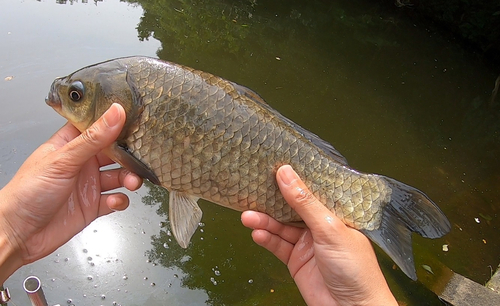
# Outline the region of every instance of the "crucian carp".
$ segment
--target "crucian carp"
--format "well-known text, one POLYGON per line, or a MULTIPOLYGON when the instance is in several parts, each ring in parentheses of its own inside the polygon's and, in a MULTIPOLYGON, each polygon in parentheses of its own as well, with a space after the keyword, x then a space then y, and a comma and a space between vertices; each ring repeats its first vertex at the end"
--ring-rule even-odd
POLYGON ((345 158, 330 144, 285 117, 271 107, 256 93, 245 87, 208 73, 173 63, 145 57, 129 57, 111 60, 86 67, 53 82, 46 102, 82 132, 107 110, 112 103, 119 103, 125 108, 127 115, 125 126, 116 142, 105 151, 114 161, 169 191, 169 215, 173 234, 181 247, 186 248, 202 217, 202 212, 197 203, 199 198, 239 211, 252 210, 263 212, 283 223, 301 222, 301 218, 284 200, 275 181, 276 170, 283 164, 291 165, 316 197, 349 226, 362 232, 383 249, 410 278, 416 279, 411 240, 412 231, 428 238, 443 237, 450 229, 450 223, 440 209, 421 191, 382 175, 363 173, 350 168, 345 158))

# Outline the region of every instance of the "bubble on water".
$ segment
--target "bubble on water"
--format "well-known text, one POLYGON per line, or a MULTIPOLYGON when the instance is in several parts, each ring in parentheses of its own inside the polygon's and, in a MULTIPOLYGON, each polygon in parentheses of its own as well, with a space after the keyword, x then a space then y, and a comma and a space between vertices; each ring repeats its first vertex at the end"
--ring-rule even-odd
POLYGON ((253 279, 249 279, 248 282, 250 284, 254 283, 253 282, 253 279))
POLYGON ((214 277, 211 277, 210 280, 213 284, 213 285, 217 285, 217 282, 214 277))
POLYGON ((164 243, 163 246, 165 249, 168 249, 169 247, 167 243, 164 243))
POLYGON ((128 278, 127 274, 126 276, 125 274, 122 278, 123 280, 127 280, 128 278))
POLYGON ((97 229, 94 229, 93 232, 96 233, 97 233, 97 229))
POLYGON ((87 259, 88 261, 92 261, 94 259, 90 256, 88 256, 87 259))
POLYGON ((83 297, 86 298, 88 296, 85 294, 83 294, 83 297))
POLYGON ((67 262, 69 261, 69 258, 65 258, 64 261, 67 262))
POLYGON ((203 241, 205 239, 202 237, 199 239, 203 241))
POLYGON ((148 263, 151 263, 151 259, 146 259, 147 264, 148 263))
POLYGON ((120 305, 115 301, 113 301, 112 305, 115 306, 120 305))
POLYGON ((201 222, 199 223, 198 224, 199 227, 203 227, 206 225, 202 222, 201 222))
POLYGON ((153 287, 156 285, 153 281, 150 285, 153 287))
POLYGON ((203 227, 202 229, 201 227, 200 232, 203 233, 204 231, 203 227))
POLYGON ((219 270, 215 270, 214 273, 216 276, 220 276, 221 274, 219 270))
POLYGON ((166 232, 167 236, 172 236, 172 234, 170 230, 167 230, 167 234, 166 232))
POLYGON ((93 276, 90 275, 88 276, 87 277, 88 280, 93 280, 93 276))
POLYGON ((83 253, 88 253, 88 250, 87 249, 83 249, 83 253))
POLYGON ((90 266, 95 266, 95 263, 93 262, 89 262, 90 266))
POLYGON ((102 294, 101 297, 102 301, 103 300, 106 298, 104 294, 102 294))
POLYGON ((144 277, 144 280, 148 280, 148 277, 144 277))
POLYGON ((53 278, 51 280, 52 282, 56 282, 54 281, 57 279, 53 278))
POLYGON ((176 274, 172 275, 176 278, 178 278, 178 274, 176 274))
POLYGON ((184 255, 180 260, 181 263, 184 263, 192 259, 191 258, 191 257, 187 255, 184 255))
POLYGON ((73 302, 72 299, 68 299, 67 302, 67 304, 71 304, 73 302))

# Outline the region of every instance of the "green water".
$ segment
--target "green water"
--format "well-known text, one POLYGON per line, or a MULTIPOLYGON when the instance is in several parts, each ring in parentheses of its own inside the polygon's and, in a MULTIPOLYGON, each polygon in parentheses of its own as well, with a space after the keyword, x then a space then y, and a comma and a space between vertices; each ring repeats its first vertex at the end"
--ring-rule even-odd
MULTIPOLYGON (((28 155, 65 122, 43 102, 53 79, 95 62, 128 55, 154 56, 210 72, 251 88, 283 114, 333 144, 357 170, 387 175, 423 190, 441 207, 452 223, 452 232, 438 241, 415 237, 413 243, 417 269, 437 260, 457 272, 483 285, 499 262, 500 249, 498 224, 500 169, 500 97, 491 103, 491 95, 498 73, 450 38, 421 22, 408 20, 404 12, 390 5, 382 6, 366 1, 172 1, 166 0, 127 2, 110 1, 85 3, 0 1, 0 106, 0 187, 5 184, 28 155), (442 252, 443 243, 449 246, 449 252, 442 252)), ((250 232, 240 224, 240 214, 206 202, 200 204, 204 212, 203 223, 187 250, 181 249, 169 233, 166 198, 162 190, 146 186, 137 193, 131 193, 132 204, 128 211, 100 219, 52 255, 17 272, 7 283, 14 295, 14 305, 26 304, 27 300, 20 287, 23 279, 31 273, 41 278, 49 302, 65 304, 69 298, 77 305, 111 305, 114 301, 123 305, 304 305, 300 295, 283 264, 251 241, 250 232)), ((437 297, 420 283, 409 280, 382 251, 376 253, 391 288, 398 300, 409 305, 442 305, 437 297)))

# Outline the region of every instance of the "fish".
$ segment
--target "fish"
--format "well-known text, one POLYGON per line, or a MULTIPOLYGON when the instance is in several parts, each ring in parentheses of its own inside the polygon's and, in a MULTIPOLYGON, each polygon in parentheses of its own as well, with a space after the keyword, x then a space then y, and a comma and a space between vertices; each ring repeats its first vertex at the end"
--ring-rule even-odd
POLYGON ((65 77, 55 78, 45 102, 82 132, 94 122, 114 103, 122 104, 126 112, 126 123, 116 141, 103 152, 122 166, 169 191, 169 217, 173 234, 182 248, 187 248, 202 218, 202 212, 197 203, 200 198, 238 211, 252 210, 265 213, 282 223, 297 224, 303 222, 300 216, 287 204, 279 190, 275 177, 278 168, 286 164, 292 166, 313 194, 348 226, 360 231, 383 249, 409 278, 416 280, 411 238, 413 231, 426 238, 439 238, 450 231, 450 223, 438 206, 420 190, 383 175, 366 173, 351 168, 344 156, 329 143, 282 115, 251 89, 212 74, 178 64, 149 57, 134 56, 114 59, 82 68, 65 77))

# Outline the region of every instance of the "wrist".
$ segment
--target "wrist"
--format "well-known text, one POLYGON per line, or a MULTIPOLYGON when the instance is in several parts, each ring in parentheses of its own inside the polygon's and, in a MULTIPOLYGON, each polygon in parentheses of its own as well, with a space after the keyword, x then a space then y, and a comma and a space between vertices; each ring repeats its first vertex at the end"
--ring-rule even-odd
POLYGON ((399 304, 392 293, 387 284, 384 285, 386 286, 382 286, 370 303, 366 304, 369 305, 375 305, 394 306, 398 306, 399 304))
POLYGON ((11 275, 18 269, 22 266, 22 261, 21 257, 12 246, 9 241, 7 237, 2 233, 0 235, 0 284, 3 284, 7 278, 11 275))
POLYGON ((22 258, 19 251, 14 242, 15 238, 14 239, 13 234, 9 229, 8 223, 9 217, 7 212, 6 214, 6 209, 8 205, 9 201, 5 193, 5 188, 2 190, 0 190, 0 284, 3 284, 7 278, 23 265, 22 258))

